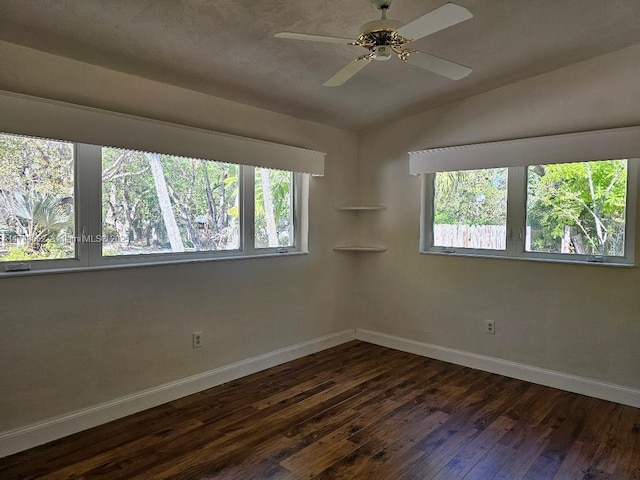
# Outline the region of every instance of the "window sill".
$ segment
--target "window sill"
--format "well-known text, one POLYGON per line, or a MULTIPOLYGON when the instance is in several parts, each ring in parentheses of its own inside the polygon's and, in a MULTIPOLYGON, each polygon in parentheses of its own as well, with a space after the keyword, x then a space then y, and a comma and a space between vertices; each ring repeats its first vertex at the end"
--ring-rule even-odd
POLYGON ((590 262, 582 260, 555 259, 545 258, 539 258, 519 256, 496 255, 476 253, 448 252, 420 250, 419 253, 427 255, 437 255, 442 256, 465 257, 492 259, 501 259, 523 261, 528 261, 546 263, 566 264, 579 265, 584 265, 604 267, 631 268, 635 266, 633 263, 607 262, 590 262))
POLYGON ((7 278, 40 275, 82 272, 147 267, 173 265, 178 264, 201 263, 226 261, 233 260, 242 260, 306 255, 310 252, 304 251, 292 251, 284 253, 269 253, 248 255, 244 254, 230 255, 217 257, 185 259, 179 259, 159 261, 155 261, 135 262, 122 264, 100 265, 62 268, 52 268, 36 270, 8 272, 0 272, 0 278, 7 278))

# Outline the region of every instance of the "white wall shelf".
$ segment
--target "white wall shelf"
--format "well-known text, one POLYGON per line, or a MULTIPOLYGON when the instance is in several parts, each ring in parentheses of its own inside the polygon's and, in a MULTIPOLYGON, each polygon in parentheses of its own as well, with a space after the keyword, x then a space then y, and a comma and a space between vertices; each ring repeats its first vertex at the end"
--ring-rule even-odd
MULTIPOLYGON (((336 252, 383 252, 387 250, 387 247, 382 246, 360 245, 346 245, 344 246, 337 246, 332 249, 336 252)), ((387 207, 382 205, 339 205, 334 208, 339 211, 364 212, 383 211, 387 209, 387 207)))
POLYGON ((337 246, 332 249, 336 252, 383 252, 387 250, 387 247, 364 246, 337 246))

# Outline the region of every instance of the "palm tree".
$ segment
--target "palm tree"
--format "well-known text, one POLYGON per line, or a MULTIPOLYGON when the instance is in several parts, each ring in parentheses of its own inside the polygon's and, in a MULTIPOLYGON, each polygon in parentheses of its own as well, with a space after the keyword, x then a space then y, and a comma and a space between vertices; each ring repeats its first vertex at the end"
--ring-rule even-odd
POLYGON ((12 221, 16 228, 16 233, 26 238, 26 246, 29 251, 36 252, 41 251, 47 241, 64 229, 73 226, 72 197, 61 198, 50 195, 42 195, 36 192, 25 195, 19 192, 15 192, 12 197, 5 198, 8 207, 7 212, 9 217, 7 222, 12 221))

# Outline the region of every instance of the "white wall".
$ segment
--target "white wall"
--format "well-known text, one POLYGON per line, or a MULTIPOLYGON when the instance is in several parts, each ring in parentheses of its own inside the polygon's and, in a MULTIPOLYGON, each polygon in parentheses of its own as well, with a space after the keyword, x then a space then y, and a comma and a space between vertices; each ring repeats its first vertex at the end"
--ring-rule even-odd
POLYGON ((357 139, 354 133, 336 129, 8 44, 0 42, 0 89, 25 93, 313 149, 327 152, 325 177, 310 179, 310 255, 301 256, 212 262, 0 279, 0 432, 30 424, 281 348, 355 326, 351 294, 355 270, 354 258, 333 253, 331 246, 352 236, 353 225, 345 215, 335 211, 333 206, 354 199, 352 188, 357 166, 357 139), (191 333, 197 330, 203 331, 205 347, 195 350, 191 349, 191 333))
POLYGON ((427 148, 634 125, 640 125, 640 44, 414 116, 405 118, 359 134, 359 194, 362 202, 388 205, 388 210, 378 215, 360 219, 361 236, 390 247, 387 253, 361 257, 358 267, 357 322, 359 327, 430 343, 637 388, 640 382, 640 269, 541 263, 500 259, 461 258, 418 254, 420 178, 408 175, 408 151, 427 148), (496 320, 496 336, 483 333, 485 319, 496 320))

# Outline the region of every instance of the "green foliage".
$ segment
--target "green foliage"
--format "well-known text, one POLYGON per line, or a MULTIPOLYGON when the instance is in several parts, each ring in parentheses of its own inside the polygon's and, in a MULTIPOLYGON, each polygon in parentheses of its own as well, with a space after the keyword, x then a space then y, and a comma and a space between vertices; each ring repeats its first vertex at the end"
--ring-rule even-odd
POLYGON ((275 246, 287 246, 291 244, 292 212, 292 174, 286 171, 276 170, 268 170, 267 182, 263 182, 263 169, 256 168, 255 185, 255 228, 256 246, 260 247, 275 246), (269 215, 271 215, 276 232, 271 232, 273 239, 269 240, 269 215), (268 185, 270 194, 265 197, 264 184, 268 185), (270 200, 272 205, 271 210, 266 207, 270 200))
POLYGON ((54 239, 50 239, 45 242, 39 250, 34 250, 25 245, 18 245, 9 247, 6 253, 0 256, 0 261, 20 261, 35 260, 60 259, 73 257, 73 249, 70 245, 66 247, 54 239))
POLYGON ((71 208, 73 200, 69 198, 58 198, 51 195, 42 195, 35 190, 26 196, 16 191, 13 197, 9 202, 9 214, 20 223, 30 240, 34 244, 41 244, 49 238, 49 236, 71 226, 73 217, 71 208))
POLYGON ((72 234, 73 214, 73 148, 71 144, 33 138, 0 134, 0 232, 13 241, 6 249, 8 253, 2 259, 24 259, 28 257, 49 258, 53 256, 66 257, 70 255, 69 248, 58 240, 61 235, 72 234), (54 246, 57 242, 60 246, 60 252, 54 246))
POLYGON ((59 198, 73 197, 73 148, 72 144, 27 137, 0 134, 0 191, 5 193, 18 192, 25 194, 36 191, 43 195, 48 195, 59 198))
POLYGON ((572 253, 611 255, 622 255, 624 251, 624 236, 627 178, 627 166, 626 159, 529 167, 528 184, 527 222, 532 231, 532 251, 562 251, 562 239, 572 253))
POLYGON ((444 172, 436 174, 434 203, 435 207, 434 219, 436 224, 481 225, 504 225, 506 220, 507 182, 507 168, 481 170, 444 172))
POLYGON ((5 261, 21 261, 33 258, 35 254, 29 250, 25 244, 21 246, 11 246, 7 249, 7 253, 3 255, 0 255, 0 260, 5 261))

